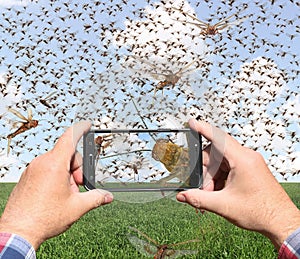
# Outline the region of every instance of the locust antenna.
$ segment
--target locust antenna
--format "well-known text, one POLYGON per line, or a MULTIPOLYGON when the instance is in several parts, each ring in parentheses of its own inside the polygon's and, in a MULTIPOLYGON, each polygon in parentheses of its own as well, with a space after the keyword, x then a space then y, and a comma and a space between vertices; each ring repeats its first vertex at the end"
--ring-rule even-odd
MULTIPOLYGON (((140 112, 137 107, 136 103, 134 101, 132 96, 130 95, 129 95, 137 112, 138 115, 142 121, 145 127, 145 129, 148 129, 147 125, 144 120, 140 113, 140 112)), ((156 140, 150 132, 149 134, 156 143, 156 140)))
POLYGON ((144 125, 146 129, 148 128, 147 125, 141 115, 139 110, 138 109, 136 104, 133 99, 131 95, 130 96, 130 97, 136 110, 144 125))
POLYGON ((134 227, 130 226, 128 228, 133 231, 137 232, 137 233, 145 238, 157 246, 159 245, 156 241, 148 236, 144 233, 138 229, 134 227))

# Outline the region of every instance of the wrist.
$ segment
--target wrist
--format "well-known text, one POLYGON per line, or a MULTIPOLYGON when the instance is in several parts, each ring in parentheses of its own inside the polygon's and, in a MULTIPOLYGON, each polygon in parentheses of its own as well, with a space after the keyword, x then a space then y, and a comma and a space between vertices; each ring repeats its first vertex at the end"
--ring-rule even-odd
POLYGON ((19 236, 26 240, 27 242, 31 244, 35 251, 36 251, 41 244, 43 242, 41 241, 32 233, 27 232, 23 227, 21 227, 9 224, 10 223, 5 223, 0 220, 0 233, 5 233, 14 234, 19 236))
POLYGON ((295 231, 300 227, 300 211, 293 203, 292 206, 288 208, 281 208, 281 212, 277 212, 277 214, 273 216, 273 220, 270 221, 270 226, 272 226, 269 231, 265 235, 271 240, 275 247, 279 250, 284 241, 295 231))

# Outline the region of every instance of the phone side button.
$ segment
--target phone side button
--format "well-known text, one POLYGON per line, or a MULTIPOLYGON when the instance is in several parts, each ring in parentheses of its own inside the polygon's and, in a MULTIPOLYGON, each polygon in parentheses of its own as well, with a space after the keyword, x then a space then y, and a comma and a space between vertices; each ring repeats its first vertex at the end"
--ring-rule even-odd
POLYGON ((89 154, 89 165, 92 166, 93 166, 93 155, 91 154, 89 154))

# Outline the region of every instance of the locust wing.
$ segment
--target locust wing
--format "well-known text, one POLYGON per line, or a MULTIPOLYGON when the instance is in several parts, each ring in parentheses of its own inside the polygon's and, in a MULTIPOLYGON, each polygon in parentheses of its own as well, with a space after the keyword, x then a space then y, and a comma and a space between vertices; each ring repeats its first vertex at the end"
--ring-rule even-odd
MULTIPOLYGON (((21 119, 25 121, 27 121, 31 118, 28 118, 24 117, 21 113, 11 108, 8 108, 8 111, 12 113, 21 119)), ((32 118, 32 114, 31 109, 28 109, 28 116, 31 116, 32 118)))
POLYGON ((151 244, 151 243, 141 239, 133 235, 128 234, 127 236, 131 244, 142 254, 149 257, 151 256, 152 258, 157 252, 157 248, 156 246, 151 244))

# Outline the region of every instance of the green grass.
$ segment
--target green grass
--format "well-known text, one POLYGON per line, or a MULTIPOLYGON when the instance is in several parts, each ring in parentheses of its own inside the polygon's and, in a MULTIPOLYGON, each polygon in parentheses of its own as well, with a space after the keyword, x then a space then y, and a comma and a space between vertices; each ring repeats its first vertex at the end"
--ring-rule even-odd
MULTIPOLYGON (((139 236, 136 233, 129 230, 128 226, 133 226, 147 234, 147 235, 160 243, 166 243, 170 244, 192 239, 199 239, 200 243, 192 243, 176 247, 176 249, 185 249, 198 250, 198 254, 185 258, 277 258, 277 253, 268 239, 259 234, 237 228, 223 219, 211 213, 196 213, 196 210, 187 205, 181 204, 171 199, 163 198, 152 202, 144 203, 128 203, 117 200, 111 204, 99 208, 87 214, 71 227, 68 231, 61 235, 49 240, 42 244, 37 253, 38 258, 119 258, 150 258, 140 254, 131 244, 126 236, 130 233, 139 236)), ((300 207, 300 196, 299 192, 300 184, 291 183, 283 185, 297 206, 300 207)), ((8 196, 14 185, 10 184, 0 184, 0 210, 3 210, 8 196)))

